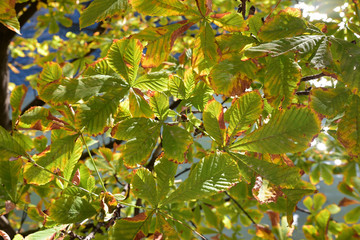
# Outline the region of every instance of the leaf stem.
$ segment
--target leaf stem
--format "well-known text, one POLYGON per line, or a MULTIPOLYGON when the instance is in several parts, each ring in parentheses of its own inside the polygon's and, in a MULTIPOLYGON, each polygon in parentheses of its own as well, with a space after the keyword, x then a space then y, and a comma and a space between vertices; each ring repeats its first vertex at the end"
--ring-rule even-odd
POLYGON ((98 170, 95 162, 90 151, 86 142, 82 133, 80 133, 80 136, 82 141, 86 148, 90 158, 95 170, 98 177, 101 185, 105 193, 106 191, 107 193, 107 189, 106 189, 101 177, 101 176, 98 170))
POLYGON ((97 197, 98 197, 98 195, 85 189, 74 184, 70 181, 62 177, 40 165, 33 159, 32 158, 29 154, 27 154, 27 158, 34 166, 38 167, 43 170, 49 173, 54 176, 58 179, 66 182, 72 186, 73 186, 83 191, 93 195, 97 197))
POLYGON ((250 220, 254 225, 257 225, 255 221, 253 219, 245 210, 236 200, 225 191, 224 193, 238 206, 241 210, 250 220))

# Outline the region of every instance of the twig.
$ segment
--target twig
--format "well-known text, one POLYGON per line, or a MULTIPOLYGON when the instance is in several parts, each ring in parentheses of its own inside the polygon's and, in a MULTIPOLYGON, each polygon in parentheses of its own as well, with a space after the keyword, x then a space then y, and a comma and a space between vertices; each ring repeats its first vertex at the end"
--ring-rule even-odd
POLYGON ((175 179, 176 178, 185 173, 189 171, 191 168, 187 168, 185 169, 179 173, 175 175, 175 179))
POLYGON ((296 210, 310 215, 312 213, 310 211, 306 209, 300 208, 296 206, 296 210))
POLYGON ((136 201, 135 205, 138 207, 135 207, 134 212, 134 216, 138 215, 140 212, 140 207, 142 204, 142 199, 138 198, 136 201))
POLYGON ((23 211, 21 220, 19 229, 18 229, 17 233, 20 233, 24 222, 27 216, 27 213, 28 205, 27 203, 24 207, 24 210, 23 211))
POLYGON ((319 74, 312 75, 304 77, 302 77, 300 81, 302 82, 306 81, 310 81, 311 80, 320 78, 325 76, 327 75, 323 73, 319 73, 319 74))
POLYGON ((250 220, 254 225, 257 225, 255 221, 253 219, 245 210, 236 200, 225 191, 224 193, 239 207, 242 211, 250 220))
POLYGON ((207 238, 198 232, 196 231, 197 230, 191 227, 179 220, 164 212, 159 210, 158 212, 171 219, 174 221, 175 221, 181 224, 186 227, 199 236, 204 240, 207 240, 207 238))
POLYGON ((96 233, 100 232, 101 227, 105 225, 105 222, 98 222, 96 226, 93 231, 84 238, 84 240, 90 240, 94 238, 96 233))
POLYGON ((159 143, 157 147, 152 155, 152 156, 149 162, 145 167, 146 168, 150 171, 152 171, 154 167, 154 164, 156 160, 160 155, 162 151, 162 143, 159 143))

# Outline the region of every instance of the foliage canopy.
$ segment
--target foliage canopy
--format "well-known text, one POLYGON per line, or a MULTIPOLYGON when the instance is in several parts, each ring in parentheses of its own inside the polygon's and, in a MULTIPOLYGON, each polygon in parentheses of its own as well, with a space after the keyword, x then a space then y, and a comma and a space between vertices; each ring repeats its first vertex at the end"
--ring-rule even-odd
MULTIPOLYGON (((27 228, 36 229, 34 234, 21 229, 15 239, 50 239, 62 236, 66 239, 104 239, 188 239, 215 236, 219 239, 240 239, 243 227, 254 226, 248 231, 254 239, 287 239, 293 235, 294 212, 299 210, 309 214, 301 228, 306 239, 332 238, 347 239, 360 236, 360 206, 349 210, 340 208, 360 203, 360 179, 357 173, 360 149, 360 86, 359 7, 356 1, 336 1, 327 5, 330 9, 338 8, 344 11, 343 16, 332 14, 330 21, 311 21, 303 17, 301 10, 293 7, 291 1, 155 0, 95 0, 88 4, 85 0, 38 1, 36 8, 49 9, 38 17, 36 37, 44 31, 55 34, 59 31, 59 24, 69 28, 73 24, 68 15, 80 11, 79 28, 88 29, 97 21, 94 34, 68 32, 65 40, 53 34, 53 39, 42 42, 17 36, 10 46, 12 58, 30 56, 42 70, 40 74, 28 76, 27 80, 47 105, 33 107, 22 113, 22 106, 27 90, 25 85, 15 86, 11 94, 12 128, 10 132, 0 127, 0 214, 7 214, 14 229, 24 228, 24 220, 20 221, 14 209, 22 210, 32 219, 26 221, 27 228), (341 178, 337 191, 346 195, 340 203, 327 205, 325 195, 315 189, 320 180, 329 185, 334 184, 334 175, 341 178), (320 78, 331 84, 319 88, 313 81, 320 78), (327 150, 319 151, 313 141, 326 143, 327 150), (333 218, 339 211, 347 211, 342 221, 333 218), (271 219, 271 227, 262 221, 266 213, 271 219)), ((1 0, 0 22, 11 30, 21 32, 15 5, 26 1, 1 0)))

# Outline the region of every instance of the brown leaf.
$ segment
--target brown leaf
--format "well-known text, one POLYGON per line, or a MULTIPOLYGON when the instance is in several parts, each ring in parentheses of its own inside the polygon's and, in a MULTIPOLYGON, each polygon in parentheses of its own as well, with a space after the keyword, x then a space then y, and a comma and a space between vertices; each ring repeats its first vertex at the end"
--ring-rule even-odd
POLYGON ((345 197, 339 202, 338 206, 340 207, 344 206, 343 207, 355 204, 360 204, 360 202, 355 200, 349 199, 345 197))
POLYGON ((72 183, 77 186, 80 184, 80 172, 78 168, 77 171, 76 171, 74 176, 72 180, 72 183))
POLYGON ((13 208, 14 210, 16 206, 15 204, 8 200, 5 202, 5 210, 6 214, 13 210, 13 208))
POLYGON ((268 215, 270 219, 272 227, 274 227, 279 226, 280 220, 280 216, 278 212, 275 212, 271 210, 269 210, 265 212, 268 214, 268 215))

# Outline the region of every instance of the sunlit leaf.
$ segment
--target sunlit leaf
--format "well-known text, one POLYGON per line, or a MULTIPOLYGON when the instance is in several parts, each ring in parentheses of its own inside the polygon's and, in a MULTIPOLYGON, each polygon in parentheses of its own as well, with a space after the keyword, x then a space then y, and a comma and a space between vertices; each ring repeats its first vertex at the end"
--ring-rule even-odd
POLYGON ((152 73, 145 74, 136 79, 134 83, 134 87, 144 90, 149 90, 162 92, 167 90, 168 89, 169 75, 167 72, 150 72, 152 73))
POLYGON ((158 199, 160 200, 164 199, 169 191, 171 186, 173 186, 174 182, 174 177, 176 173, 177 168, 177 164, 173 162, 168 160, 166 157, 161 157, 155 164, 154 170, 156 174, 156 181, 157 185, 158 199))
POLYGON ((203 118, 205 129, 210 136, 214 138, 216 142, 220 145, 222 145, 224 141, 225 127, 224 115, 222 105, 214 99, 213 99, 209 101, 205 107, 203 114, 203 118))
POLYGON ((14 129, 17 124, 18 120, 19 117, 22 111, 21 112, 22 109, 21 108, 26 95, 27 89, 28 88, 24 85, 19 85, 15 87, 15 89, 11 92, 10 101, 12 112, 12 128, 14 129))
POLYGON ((96 22, 102 21, 106 19, 106 18, 116 14, 122 13, 126 11, 128 6, 128 1, 126 0, 94 0, 84 11, 81 15, 80 18, 80 28, 84 28, 93 24, 96 22))
POLYGON ((154 114, 148 102, 145 98, 143 93, 139 90, 138 89, 134 89, 134 91, 130 91, 129 98, 129 110, 133 117, 152 117, 154 114))
POLYGON ((299 152, 305 150, 314 136, 319 133, 320 127, 320 122, 316 115, 309 109, 305 108, 291 107, 290 109, 277 111, 271 118, 267 124, 243 138, 240 139, 231 146, 231 149, 236 150, 243 150, 255 152, 276 154, 292 152, 299 152))
POLYGON ((243 18, 239 13, 234 13, 226 12, 228 13, 223 13, 215 14, 211 16, 213 22, 220 27, 227 31, 232 32, 242 32, 246 30, 247 30, 247 26, 246 22, 243 18))
POLYGON ((169 99, 165 94, 156 92, 150 97, 150 106, 155 115, 162 121, 166 120, 167 117, 170 109, 169 108, 169 99))
MULTIPOLYGON (((146 50, 147 48, 145 57, 142 61, 142 66, 146 68, 159 66, 161 63, 167 59, 174 44, 175 40, 189 28, 194 24, 193 22, 183 21, 181 22, 161 27, 149 27, 137 34, 133 35, 133 39, 134 38, 149 42, 147 43, 146 50)), ((157 1, 152 2, 147 0, 143 5, 150 4, 154 6, 161 3, 157 1)), ((174 2, 180 2, 179 0, 174 0, 174 2)), ((171 8, 167 9, 168 13, 171 8)))
POLYGON ((154 16, 177 16, 186 14, 189 8, 189 7, 179 0, 130 0, 131 5, 138 11, 141 13, 145 15, 154 16))
POLYGON ((239 181, 239 170, 237 164, 232 160, 230 156, 225 153, 219 152, 217 151, 202 159, 195 167, 191 172, 189 176, 168 198, 164 200, 164 203, 180 202, 203 198, 210 196, 220 191, 226 190, 239 181))
POLYGON ((22 145, 12 138, 8 131, 7 131, 2 127, 0 125, 0 161, 7 161, 12 157, 16 158, 21 156, 25 156, 27 155, 22 145))

